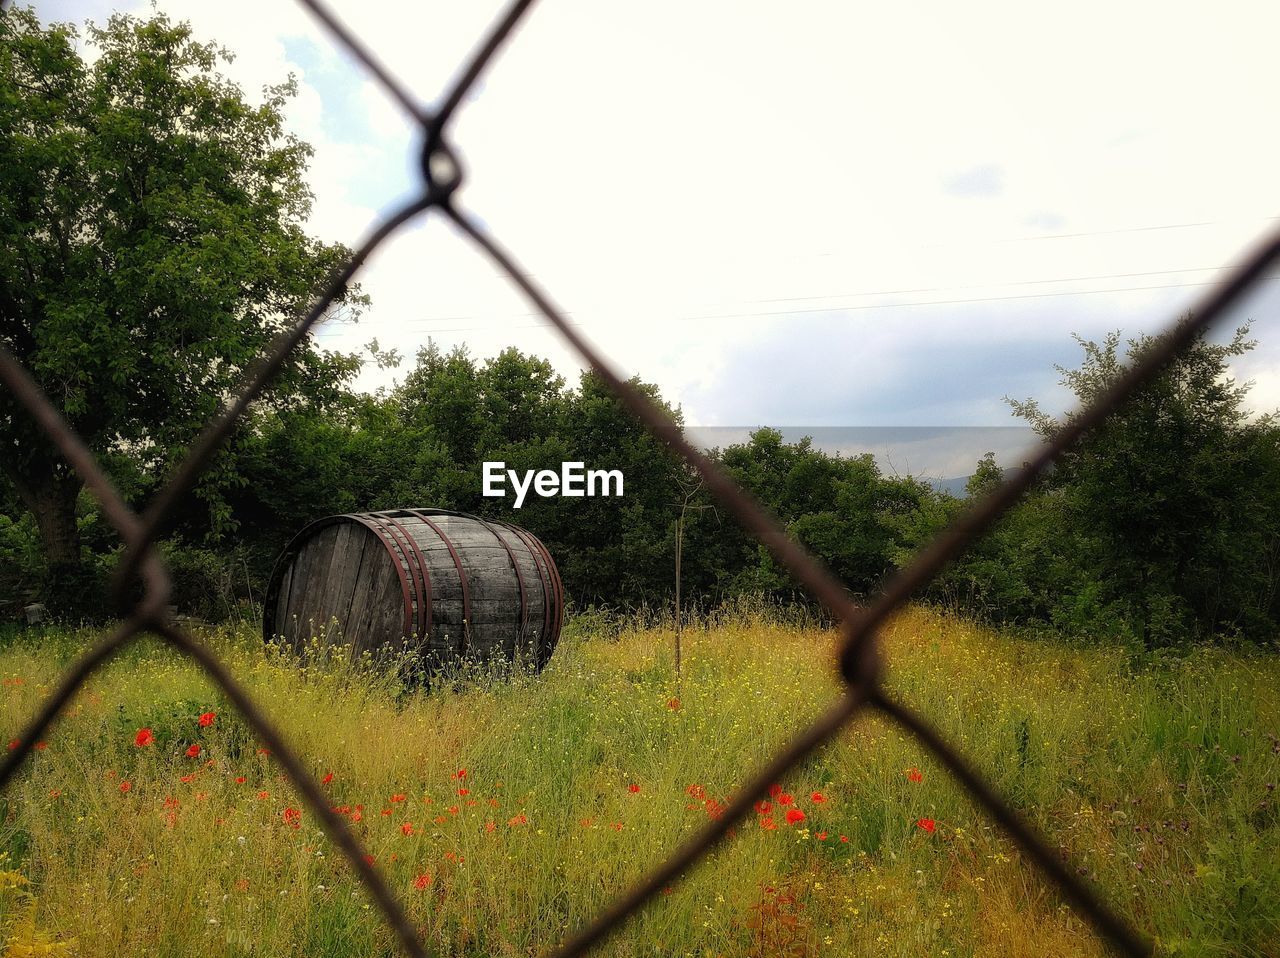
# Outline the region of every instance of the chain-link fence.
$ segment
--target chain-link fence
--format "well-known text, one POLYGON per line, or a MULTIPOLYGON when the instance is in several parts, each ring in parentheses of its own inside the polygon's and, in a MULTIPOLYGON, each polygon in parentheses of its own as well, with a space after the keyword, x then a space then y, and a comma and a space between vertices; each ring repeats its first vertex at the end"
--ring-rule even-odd
POLYGON ((838 664, 846 686, 840 700, 745 783, 720 815, 553 953, 558 958, 581 955, 614 932, 645 903, 725 837, 770 786, 864 710, 878 710, 909 731, 945 765, 1104 938, 1126 955, 1150 955, 1151 942, 1106 903, 922 717, 889 694, 882 684, 878 627, 951 561, 990 528, 1050 463, 1101 421, 1234 303, 1280 256, 1280 235, 1272 236, 1088 408, 1072 419, 1032 460, 974 506, 886 583, 878 598, 856 607, 840 583, 722 470, 685 437, 680 427, 638 389, 622 378, 581 335, 514 259, 453 197, 464 176, 448 138, 450 123, 462 101, 533 1, 516 0, 475 51, 434 112, 427 110, 319 0, 299 0, 376 78, 423 133, 421 194, 384 220, 333 277, 307 314, 251 369, 243 389, 194 444, 169 481, 140 516, 128 507, 90 452, 11 353, 0 346, 0 377, 84 480, 127 546, 116 584, 117 600, 139 576, 145 591, 118 628, 74 664, 19 735, 19 744, 0 765, 0 789, 7 785, 46 730, 88 678, 122 648, 145 633, 154 633, 194 660, 211 676, 258 734, 365 885, 408 955, 421 958, 427 953, 404 910, 294 752, 219 659, 175 624, 166 610, 171 581, 154 548, 156 537, 243 415, 374 250, 402 226, 434 209, 449 220, 497 265, 637 418, 697 470, 709 490, 842 625, 843 645, 838 664))

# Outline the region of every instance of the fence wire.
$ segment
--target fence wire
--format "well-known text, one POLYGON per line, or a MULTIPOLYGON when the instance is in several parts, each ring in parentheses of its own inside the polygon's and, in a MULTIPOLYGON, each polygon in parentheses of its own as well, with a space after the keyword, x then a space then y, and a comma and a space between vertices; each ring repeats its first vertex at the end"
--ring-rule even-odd
POLYGON ((533 2, 515 0, 474 51, 434 112, 423 106, 321 0, 298 0, 377 80, 423 134, 421 194, 382 221, 329 282, 308 312, 251 368, 241 391, 195 442, 171 478, 140 516, 125 503, 94 457, 14 356, 0 345, 0 377, 80 475, 127 546, 113 589, 124 622, 69 668, 0 765, 0 789, 5 787, 78 689, 115 654, 144 634, 154 634, 197 662, 243 714, 366 887, 407 956, 425 958, 426 949, 397 897, 392 893, 347 825, 331 808, 301 760, 221 661, 171 620, 166 608, 172 580, 152 545, 245 412, 376 248, 405 224, 435 209, 489 257, 641 422, 697 470, 710 491, 792 576, 842 623, 843 644, 837 665, 846 687, 842 697, 746 783, 724 811, 588 925, 550 952, 556 958, 582 955, 612 934, 652 897, 723 840, 767 789, 864 710, 875 709, 907 730, 955 776, 1105 940, 1126 956, 1150 956, 1153 943, 1102 899, 923 717, 890 695, 882 684, 878 627, 1005 513, 1043 470, 1149 380, 1240 297, 1280 256, 1280 232, 1271 235, 1162 339, 1030 461, 960 517, 885 586, 869 606, 855 606, 843 586, 715 463, 688 441, 677 424, 637 388, 625 380, 575 328, 509 252, 453 199, 465 175, 448 138, 449 124, 463 100, 533 2), (128 588, 141 577, 144 597, 128 608, 128 588))

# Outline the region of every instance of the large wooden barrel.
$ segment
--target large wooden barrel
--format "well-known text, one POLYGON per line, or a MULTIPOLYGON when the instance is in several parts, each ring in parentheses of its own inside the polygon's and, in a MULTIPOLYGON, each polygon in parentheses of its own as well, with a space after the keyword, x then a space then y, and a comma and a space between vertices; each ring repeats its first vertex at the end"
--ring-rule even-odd
POLYGON ((462 661, 521 661, 540 669, 548 661, 558 639, 563 619, 563 589, 555 563, 542 543, 529 532, 509 524, 439 509, 406 509, 393 511, 338 515, 314 521, 294 537, 276 563, 265 595, 264 636, 269 640, 282 636, 299 648, 314 637, 352 645, 354 654, 385 649, 419 651, 429 668, 462 661))

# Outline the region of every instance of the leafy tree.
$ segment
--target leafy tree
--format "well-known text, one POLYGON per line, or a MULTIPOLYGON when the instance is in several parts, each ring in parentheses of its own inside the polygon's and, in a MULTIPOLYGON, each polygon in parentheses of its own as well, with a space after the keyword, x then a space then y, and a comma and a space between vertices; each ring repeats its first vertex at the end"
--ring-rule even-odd
MULTIPOLYGON (((885 573, 893 567, 896 552, 911 530, 904 516, 917 514, 934 493, 926 485, 912 478, 882 477, 871 454, 849 457, 828 454, 814 447, 810 438, 787 444, 778 430, 764 428, 753 431, 747 443, 727 447, 720 457, 730 472, 786 525, 788 531, 825 563, 854 593, 864 595, 874 590, 885 573)), ((800 598, 796 586, 758 544, 735 527, 729 534, 739 569, 729 591, 766 592, 782 599, 800 598)))
MULTIPOLYGON (((559 510, 560 531, 549 538, 561 546, 566 584, 572 584, 575 596, 585 602, 631 601, 667 601, 672 597, 677 509, 673 506, 672 477, 677 468, 674 454, 639 423, 596 375, 584 372, 565 409, 560 429, 571 460, 585 462, 588 468, 621 470, 625 478, 625 496, 621 499, 603 497, 547 500, 559 510)), ((630 381, 679 421, 680 412, 663 403, 656 387, 634 378, 630 381)))
MULTIPOLYGON (((0 13, 0 343, 15 354, 90 448, 113 463, 137 497, 145 496, 242 379, 245 368, 305 305, 347 250, 309 238, 303 228, 312 197, 303 179, 311 149, 283 130, 281 110, 296 88, 292 80, 269 89, 258 106, 216 71, 226 51, 192 40, 189 28, 158 14, 147 21, 120 14, 86 32, 98 55, 91 62, 79 53, 77 31, 69 25, 42 26, 30 9, 0 13)), ((82 481, 6 390, 0 394, 0 466, 39 526, 54 592, 66 601, 80 575, 82 551, 75 510, 82 481)), ((329 393, 355 372, 358 361, 302 345, 265 399, 268 406, 287 407, 300 395, 329 393)), ((232 519, 222 492, 236 477, 225 456, 199 486, 208 528, 223 528, 232 519)), ((352 291, 341 306, 355 314, 364 300, 352 291)))
MULTIPOLYGON (((1274 624, 1277 578, 1273 558, 1280 543, 1280 476, 1276 459, 1277 427, 1270 417, 1251 419, 1242 405, 1249 386, 1230 379, 1227 362, 1253 348, 1246 324, 1226 343, 1212 343, 1202 336, 1063 458, 1051 478, 1062 535, 1060 548, 1073 547, 1075 593, 1063 594, 1056 611, 1078 629, 1089 616, 1121 620, 1148 646, 1164 645, 1184 637, 1226 630, 1252 632, 1274 624)), ((1083 405, 1100 395, 1124 370, 1118 332, 1097 343, 1078 339, 1086 355, 1078 370, 1058 369, 1083 405)), ((1010 404, 1046 440, 1070 422, 1047 415, 1033 399, 1010 404)), ((1141 336, 1128 342, 1128 361, 1136 361, 1160 342, 1159 337, 1141 336)))

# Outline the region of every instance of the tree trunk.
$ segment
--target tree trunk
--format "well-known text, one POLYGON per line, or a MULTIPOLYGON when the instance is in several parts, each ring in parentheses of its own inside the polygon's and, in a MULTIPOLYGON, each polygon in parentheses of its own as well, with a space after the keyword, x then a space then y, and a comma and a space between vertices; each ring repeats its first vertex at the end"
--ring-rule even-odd
POLYGON ((76 478, 59 478, 35 490, 32 508, 44 545, 47 558, 51 566, 79 568, 81 563, 80 540, 76 519, 76 503, 81 484, 76 478))
POLYGON ((21 499, 34 516, 40 533, 48 566, 44 600, 54 614, 80 615, 89 607, 86 576, 81 557, 81 544, 76 518, 77 498, 83 483, 74 472, 54 465, 43 477, 10 474, 21 499))

